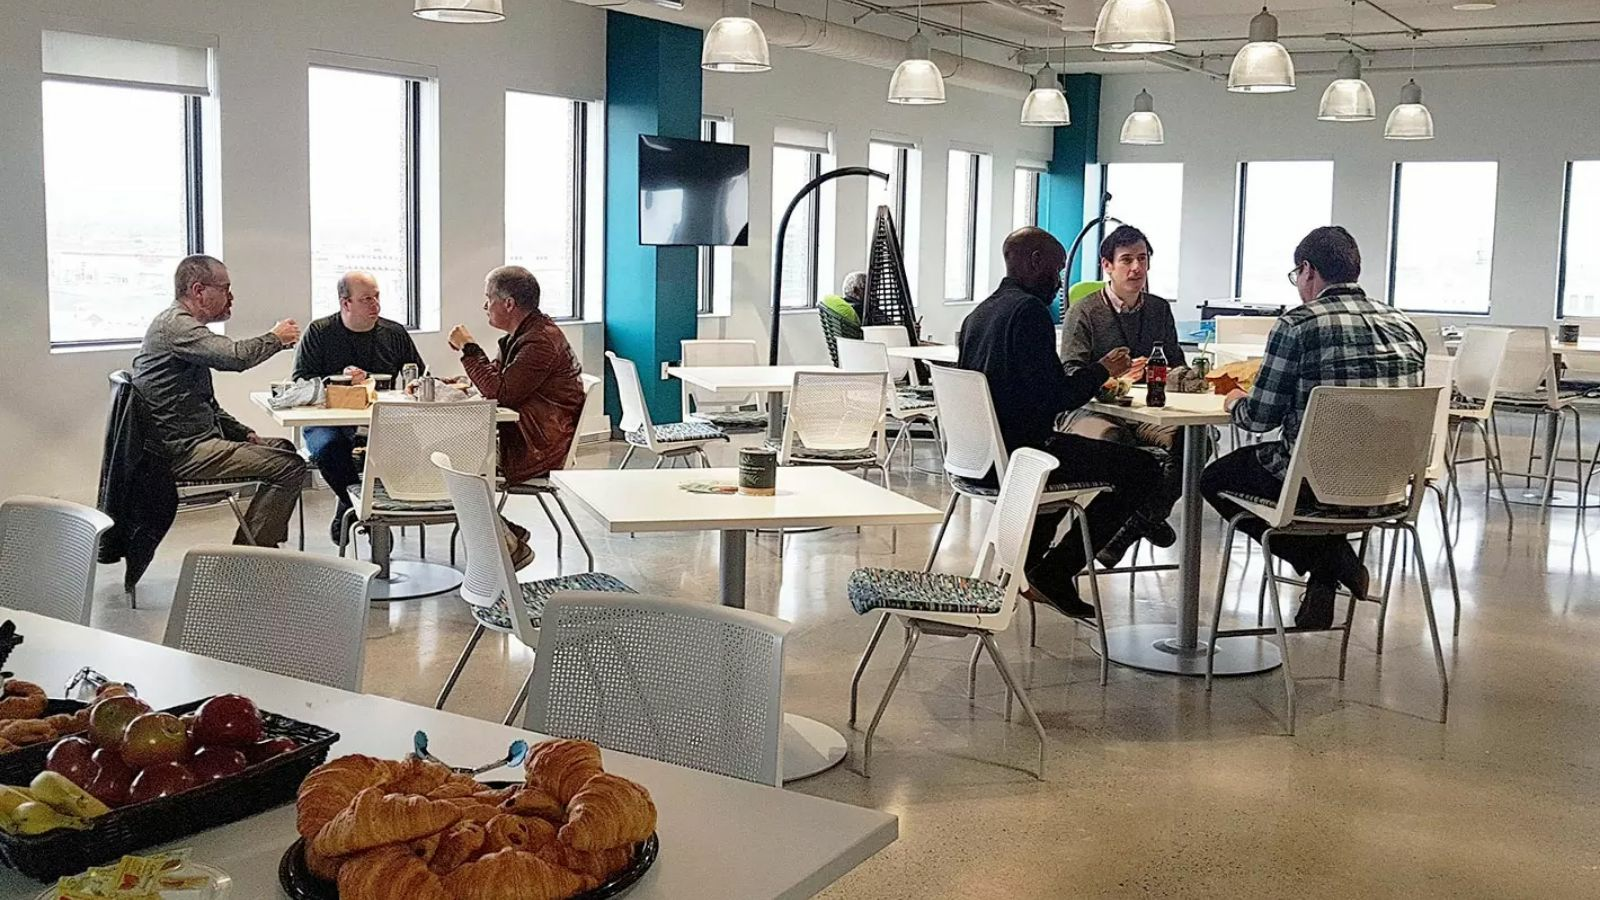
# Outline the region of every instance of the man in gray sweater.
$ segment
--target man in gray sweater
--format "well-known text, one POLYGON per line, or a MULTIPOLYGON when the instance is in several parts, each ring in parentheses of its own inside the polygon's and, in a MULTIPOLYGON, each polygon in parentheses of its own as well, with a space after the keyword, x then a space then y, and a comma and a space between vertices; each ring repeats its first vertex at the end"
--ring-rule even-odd
MULTIPOLYGON (((1106 287, 1074 304, 1066 314, 1059 352, 1068 375, 1098 360, 1113 348, 1126 347, 1134 358, 1134 368, 1123 378, 1142 379, 1144 364, 1156 345, 1161 345, 1170 368, 1186 364, 1169 301, 1146 291, 1152 248, 1143 231, 1124 224, 1105 237, 1100 248, 1101 267, 1106 276, 1106 287)), ((1160 490, 1153 493, 1150 505, 1141 518, 1161 525, 1142 534, 1158 546, 1171 546, 1177 536, 1165 522, 1181 494, 1181 430, 1171 427, 1132 423, 1078 410, 1066 430, 1082 436, 1134 446, 1155 447, 1167 453, 1160 490)), ((1126 528, 1096 555, 1103 565, 1115 565, 1141 533, 1126 528)))

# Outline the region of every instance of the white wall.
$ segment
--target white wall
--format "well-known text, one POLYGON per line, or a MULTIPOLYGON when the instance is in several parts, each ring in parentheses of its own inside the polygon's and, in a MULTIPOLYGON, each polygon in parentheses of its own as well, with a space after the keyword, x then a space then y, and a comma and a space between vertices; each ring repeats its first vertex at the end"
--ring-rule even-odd
MULTIPOLYGON (((1386 141, 1382 137, 1383 122, 1407 76, 1399 73, 1368 74, 1378 102, 1378 121, 1359 124, 1322 123, 1314 118, 1327 77, 1301 78, 1300 89, 1287 95, 1232 95, 1220 84, 1195 75, 1108 76, 1103 81, 1100 157, 1103 162, 1184 162, 1179 318, 1191 318, 1200 300, 1232 296, 1237 167, 1242 160, 1334 159, 1333 219, 1350 230, 1363 250, 1364 284, 1371 293, 1386 295, 1393 166, 1396 161, 1474 160, 1499 162, 1499 183, 1489 321, 1501 324, 1542 324, 1554 321, 1564 166, 1569 159, 1600 158, 1600 126, 1592 90, 1597 70, 1589 66, 1418 73, 1417 79, 1436 124, 1436 140, 1421 142, 1386 141), (1166 144, 1154 147, 1123 146, 1117 134, 1138 90, 1149 87, 1165 127, 1166 144)), ((1453 322, 1485 321, 1480 317, 1453 316, 1453 322)))
MULTIPOLYGON (((7 0, 0 44, 0 256, 0 363, 10 377, 0 405, 0 497, 26 491, 93 501, 106 411, 106 373, 131 362, 130 349, 58 354, 49 352, 39 67, 41 28, 73 29, 76 23, 128 28, 214 35, 221 114, 221 256, 228 262, 237 297, 230 335, 260 334, 279 318, 310 319, 307 127, 307 52, 319 49, 435 66, 440 96, 442 272, 427 276, 441 278, 443 326, 465 321, 482 338, 490 334, 481 314, 482 275, 503 261, 503 93, 509 88, 598 100, 605 88, 604 13, 560 0, 519 0, 517 15, 493 27, 446 26, 415 20, 404 0, 229 0, 77 0, 7 0)), ((286 352, 250 373, 217 376, 218 397, 238 417, 268 434, 281 431, 247 401, 248 392, 289 373, 293 353, 286 352)), ((600 370, 600 326, 569 327, 568 332, 588 371, 600 370)), ((440 332, 416 335, 423 355, 447 372, 457 365, 440 332)))
MULTIPOLYGON (((733 304, 729 317, 701 317, 701 336, 757 339, 765 355, 771 318, 772 214, 771 165, 773 126, 784 118, 822 124, 833 132, 836 165, 867 165, 869 141, 875 134, 914 138, 922 150, 920 253, 916 300, 926 333, 947 341, 974 305, 943 303, 947 162, 952 143, 960 149, 987 151, 993 155, 992 228, 979 244, 991 254, 991 282, 1002 272, 998 248, 1012 221, 1012 175, 1018 157, 1044 162, 1050 158, 1052 129, 1019 126, 1020 100, 951 87, 945 105, 918 107, 891 105, 885 100, 889 73, 881 69, 773 47, 773 70, 760 75, 705 74, 704 112, 732 116, 734 142, 751 146, 750 246, 734 249, 733 304)), ((865 178, 838 180, 833 269, 837 277, 864 267, 869 247, 865 178)), ((783 362, 824 362, 828 358, 815 309, 782 313, 783 362)), ((993 289, 991 284, 978 286, 980 298, 993 289)))

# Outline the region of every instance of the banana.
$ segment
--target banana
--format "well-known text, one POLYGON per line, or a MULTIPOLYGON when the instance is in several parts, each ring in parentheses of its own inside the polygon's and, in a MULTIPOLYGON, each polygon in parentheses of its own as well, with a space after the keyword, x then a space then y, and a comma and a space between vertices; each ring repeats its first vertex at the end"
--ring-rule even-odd
POLYGON ((37 835, 60 829, 86 830, 91 827, 88 822, 74 816, 64 815, 45 803, 37 801, 30 801, 20 805, 10 814, 8 825, 21 835, 37 835))
POLYGON ((64 815, 86 819, 98 817, 109 812, 109 807, 58 772, 44 769, 31 781, 30 790, 34 799, 46 804, 64 815))
POLYGON ((7 818, 14 809, 22 803, 33 801, 37 799, 25 788, 9 786, 0 786, 0 820, 7 818))

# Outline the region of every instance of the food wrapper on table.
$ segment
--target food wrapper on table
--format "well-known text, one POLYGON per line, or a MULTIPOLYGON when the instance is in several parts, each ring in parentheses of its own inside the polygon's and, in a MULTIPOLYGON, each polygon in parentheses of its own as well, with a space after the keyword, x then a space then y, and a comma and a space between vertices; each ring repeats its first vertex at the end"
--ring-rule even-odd
POLYGON ((56 900, 206 900, 214 896, 215 878, 211 873, 188 863, 190 850, 186 848, 148 856, 125 855, 116 865, 92 868, 83 874, 61 878, 47 896, 56 900))

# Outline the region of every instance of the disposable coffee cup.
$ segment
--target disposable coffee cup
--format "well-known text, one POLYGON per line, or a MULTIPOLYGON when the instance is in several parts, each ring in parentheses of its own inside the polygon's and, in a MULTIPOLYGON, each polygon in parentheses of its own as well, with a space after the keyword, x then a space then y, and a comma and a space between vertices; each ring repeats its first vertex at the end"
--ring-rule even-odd
POLYGON ((1559 333, 1558 340, 1562 343, 1576 344, 1579 341, 1581 332, 1580 325, 1576 324, 1564 324, 1559 325, 1559 333))
POLYGON ((740 453, 740 461, 738 487, 741 494, 760 496, 774 496, 776 486, 777 452, 767 448, 741 448, 740 453))

